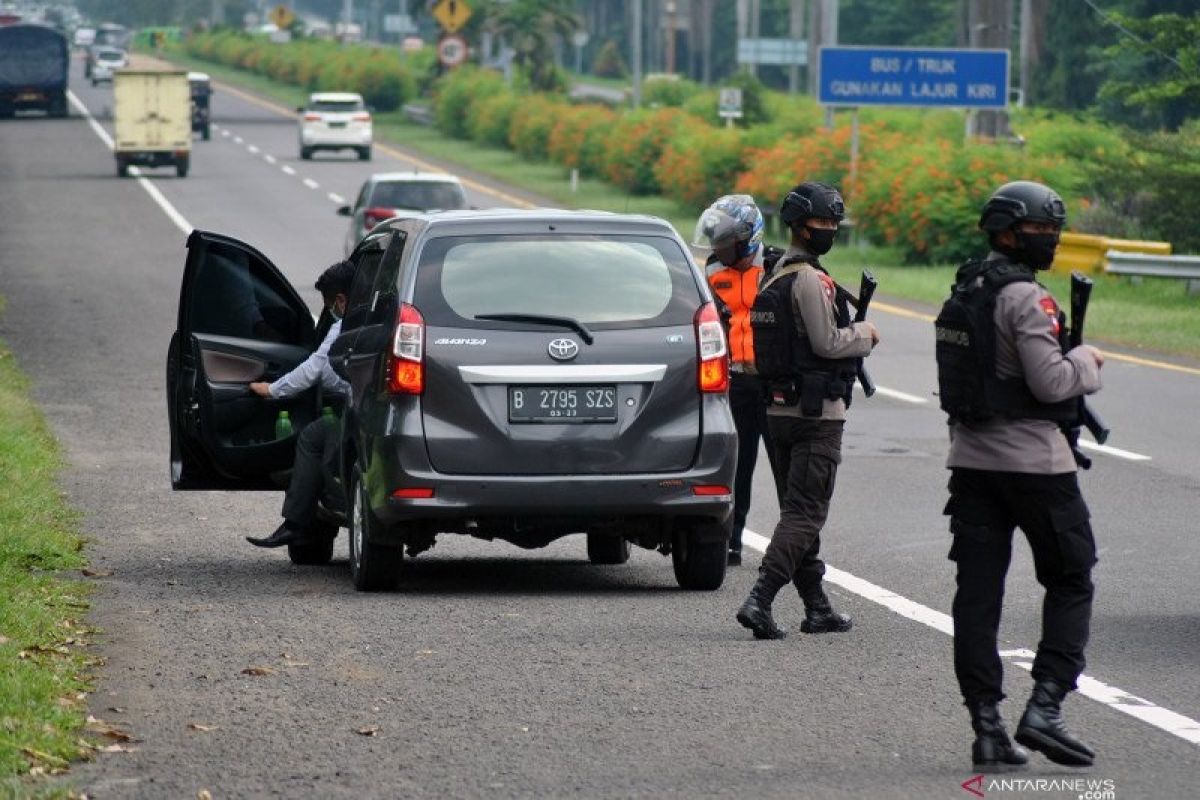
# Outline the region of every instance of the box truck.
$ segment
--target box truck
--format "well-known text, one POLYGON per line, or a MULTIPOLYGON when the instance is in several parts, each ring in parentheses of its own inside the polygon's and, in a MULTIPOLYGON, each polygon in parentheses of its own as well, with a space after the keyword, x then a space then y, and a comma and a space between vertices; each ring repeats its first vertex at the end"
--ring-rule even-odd
POLYGON ((186 177, 189 168, 191 140, 191 110, 190 91, 187 72, 181 71, 123 69, 114 74, 114 147, 118 176, 127 176, 130 165, 155 167, 174 164, 178 177, 186 177))
POLYGON ((16 111, 26 109, 42 109, 52 116, 63 117, 67 115, 67 92, 69 50, 66 38, 61 33, 46 26, 31 24, 0 25, 0 117, 12 117, 16 111))

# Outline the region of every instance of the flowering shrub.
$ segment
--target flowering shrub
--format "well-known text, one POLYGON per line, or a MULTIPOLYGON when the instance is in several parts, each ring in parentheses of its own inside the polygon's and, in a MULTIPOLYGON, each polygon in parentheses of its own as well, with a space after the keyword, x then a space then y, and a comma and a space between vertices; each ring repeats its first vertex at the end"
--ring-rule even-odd
POLYGON ((605 140, 617 117, 617 113, 603 105, 590 104, 572 107, 558 118, 551 132, 548 142, 548 151, 550 159, 569 168, 578 168, 584 175, 598 175, 602 173, 604 164, 605 140))
POLYGON ((461 67, 447 74, 436 83, 434 105, 436 127, 451 137, 464 139, 469 137, 468 121, 473 104, 489 96, 506 90, 502 76, 495 72, 482 70, 472 67, 461 67))
POLYGON ((741 133, 735 129, 716 129, 705 126, 695 126, 682 131, 666 145, 660 159, 654 168, 655 177, 664 194, 687 206, 702 207, 721 195, 730 193, 743 166, 744 150, 741 133))
POLYGON ((499 147, 508 147, 508 135, 512 115, 521 100, 511 92, 502 91, 484 97, 471 105, 467 118, 467 125, 471 139, 484 144, 499 147))
POLYGON ((635 111, 623 115, 612 128, 605 144, 605 175, 611 182, 634 194, 652 194, 660 189, 653 170, 669 139, 686 126, 704 126, 703 122, 678 109, 664 109, 635 111))
POLYGON ((524 97, 512 113, 508 139, 510 147, 522 156, 530 160, 544 160, 547 155, 548 144, 551 132, 555 124, 561 117, 570 113, 570 108, 565 104, 552 99, 546 95, 536 94, 524 97))

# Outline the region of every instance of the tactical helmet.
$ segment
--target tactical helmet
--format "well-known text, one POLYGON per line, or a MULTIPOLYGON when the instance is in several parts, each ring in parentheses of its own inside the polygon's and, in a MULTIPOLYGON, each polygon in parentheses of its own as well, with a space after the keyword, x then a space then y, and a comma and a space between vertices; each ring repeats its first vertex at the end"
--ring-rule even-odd
POLYGON ((763 216, 751 196, 743 194, 722 196, 700 215, 692 241, 693 246, 712 251, 724 265, 729 266, 757 253, 762 243, 764 224, 763 216))
POLYGON ((1006 184, 997 189, 984 205, 979 223, 979 229, 992 233, 1009 229, 1023 221, 1035 221, 1049 223, 1061 228, 1066 220, 1065 206, 1060 196, 1052 189, 1042 184, 1030 181, 1015 181, 1006 184))
POLYGON ((843 199, 836 187, 820 182, 806 181, 793 188, 785 197, 780 207, 780 219, 790 227, 795 227, 810 218, 820 218, 831 219, 840 223, 846 214, 843 199))

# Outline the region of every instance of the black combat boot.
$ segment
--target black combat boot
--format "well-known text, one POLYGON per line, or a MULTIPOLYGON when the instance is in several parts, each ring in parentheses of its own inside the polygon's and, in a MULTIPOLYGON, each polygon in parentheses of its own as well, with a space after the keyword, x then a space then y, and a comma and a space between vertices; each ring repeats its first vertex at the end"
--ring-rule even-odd
POLYGON ((806 615, 800 626, 803 633, 810 633, 845 632, 850 630, 853 623, 850 617, 833 610, 831 604, 820 583, 800 591, 801 598, 805 606, 806 615))
POLYGON ((1035 682, 1033 691, 1015 734, 1016 740, 1030 749, 1038 751, 1055 763, 1071 766, 1089 766, 1093 764, 1095 753, 1091 748, 1074 737, 1066 728, 1062 717, 1061 704, 1069 689, 1053 681, 1041 680, 1035 682))
POLYGON ((776 624, 772 617, 771 604, 780 587, 764 574, 760 573, 759 577, 746 600, 737 613, 736 618, 739 623, 753 632, 755 638, 762 640, 784 639, 787 634, 786 629, 776 624))
POLYGON ((1022 767, 1028 763, 1028 752, 1023 748, 1011 742, 999 713, 998 706, 995 702, 977 702, 968 704, 972 725, 976 738, 972 746, 972 757, 974 769, 984 771, 1002 771, 1022 767))

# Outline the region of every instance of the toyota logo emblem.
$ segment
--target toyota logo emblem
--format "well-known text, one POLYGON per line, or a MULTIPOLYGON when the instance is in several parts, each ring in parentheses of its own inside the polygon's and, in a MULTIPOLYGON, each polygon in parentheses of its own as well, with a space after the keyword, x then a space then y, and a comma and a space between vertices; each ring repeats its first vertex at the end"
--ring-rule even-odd
POLYGON ((579 352, 579 344, 570 338, 559 338, 551 341, 548 346, 548 352, 551 357, 558 361, 567 361, 576 357, 579 352))

